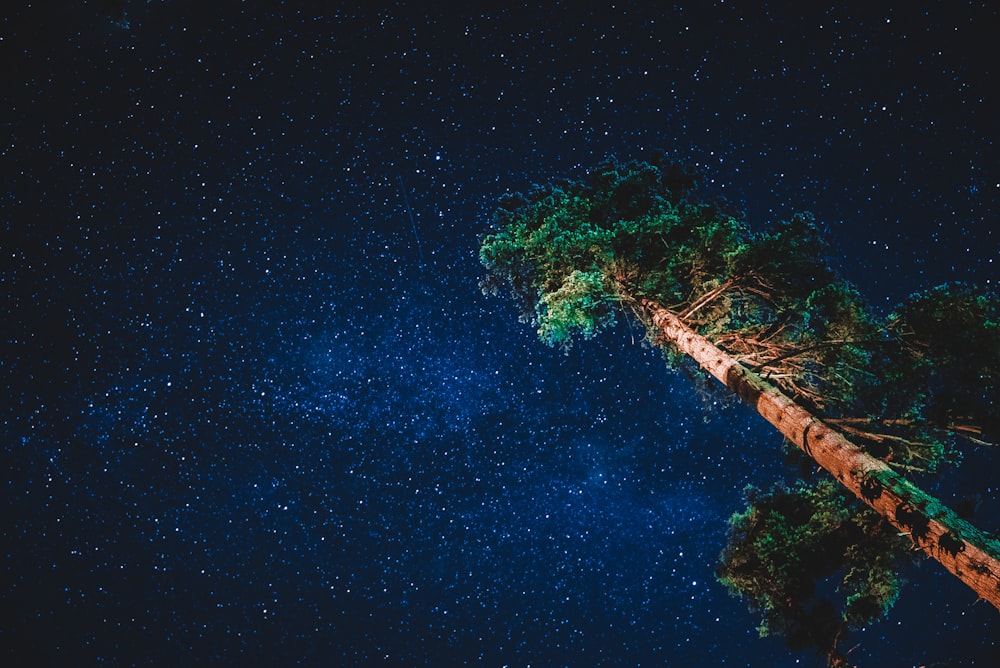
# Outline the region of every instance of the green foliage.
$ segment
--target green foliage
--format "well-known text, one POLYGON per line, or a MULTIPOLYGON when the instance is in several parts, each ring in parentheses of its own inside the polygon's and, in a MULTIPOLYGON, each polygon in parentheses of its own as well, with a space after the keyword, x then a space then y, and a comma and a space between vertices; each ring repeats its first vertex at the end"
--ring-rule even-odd
POLYGON ((910 395, 911 405, 919 405, 922 418, 937 426, 953 424, 974 424, 983 429, 989 437, 1000 435, 1000 404, 995 400, 1000 392, 1000 298, 996 294, 978 291, 964 284, 948 284, 911 296, 889 317, 901 332, 906 345, 893 370, 910 388, 922 388, 921 392, 910 395))
POLYGON ((816 341, 866 341, 875 333, 876 325, 868 307, 854 286, 841 280, 837 280, 815 290, 808 295, 804 304, 804 327, 816 341))
POLYGON ((718 580, 762 613, 761 635, 780 634, 796 649, 812 647, 827 655, 835 652, 837 641, 850 628, 860 627, 883 617, 896 599, 901 583, 896 573, 909 545, 876 513, 849 497, 836 483, 826 480, 814 484, 800 483, 790 488, 780 485, 765 493, 750 487, 747 492, 748 509, 731 517, 729 541, 717 570, 718 580))
POLYGON ((610 159, 579 181, 566 181, 538 187, 526 195, 506 198, 494 216, 495 232, 484 238, 479 256, 489 275, 483 282, 484 292, 495 293, 502 285, 510 288, 546 343, 567 348, 575 332, 590 337, 613 321, 608 301, 622 298, 620 286, 628 283, 629 297, 650 296, 669 302, 683 300, 707 283, 724 277, 729 259, 746 235, 746 226, 714 205, 689 203, 686 197, 695 180, 692 174, 670 163, 620 163, 610 159))
POLYGON ((802 299, 817 289, 835 281, 836 277, 827 263, 829 248, 815 219, 809 214, 801 213, 786 221, 781 221, 768 230, 755 236, 752 242, 741 247, 730 259, 733 273, 739 275, 755 275, 760 283, 768 287, 769 292, 786 300, 802 299))
POLYGON ((597 331, 614 322, 614 296, 606 290, 602 275, 599 271, 583 272, 575 270, 563 280, 562 285, 556 290, 544 293, 538 302, 536 319, 540 338, 549 345, 558 346, 569 346, 573 330, 579 331, 585 338, 591 338, 597 331))
POLYGON ((799 347, 812 349, 808 365, 804 370, 816 392, 823 397, 823 410, 825 415, 856 415, 860 409, 856 404, 857 386, 862 383, 879 382, 872 374, 871 361, 872 351, 882 347, 884 339, 880 333, 878 324, 867 305, 854 286, 842 280, 836 280, 809 293, 796 311, 801 314, 800 329, 796 331, 795 342, 799 347))
POLYGON ((844 413, 869 416, 878 433, 873 439, 867 428, 854 435, 859 442, 867 444, 871 453, 890 462, 935 471, 960 460, 960 445, 970 442, 980 443, 1000 439, 1000 406, 996 401, 1000 385, 1000 301, 995 294, 981 292, 964 285, 951 284, 913 295, 873 329, 862 346, 836 351, 841 360, 856 355, 849 363, 856 371, 851 378, 850 391, 844 391, 844 413))

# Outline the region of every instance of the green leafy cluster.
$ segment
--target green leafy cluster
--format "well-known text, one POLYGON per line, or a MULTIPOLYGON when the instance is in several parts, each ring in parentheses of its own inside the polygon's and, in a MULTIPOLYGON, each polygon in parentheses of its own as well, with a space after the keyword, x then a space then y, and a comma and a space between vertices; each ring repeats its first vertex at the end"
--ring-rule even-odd
POLYGON ((750 487, 746 492, 748 508, 730 519, 730 537, 716 574, 720 581, 762 613, 761 635, 781 634, 793 649, 815 648, 828 656, 835 652, 837 642, 846 629, 862 626, 881 618, 896 600, 901 582, 897 574, 909 546, 880 516, 843 492, 834 482, 826 480, 811 484, 801 482, 791 487, 779 485, 765 493, 750 487))
POLYGON ((586 338, 591 338, 596 332, 609 325, 614 323, 613 296, 608 294, 602 274, 598 271, 584 272, 575 270, 566 277, 558 288, 542 295, 536 307, 539 337, 551 345, 565 345, 572 340, 572 333, 577 330, 586 338))
POLYGON ((624 300, 623 287, 628 287, 628 300, 647 295, 672 303, 682 300, 703 284, 725 277, 729 260, 747 234, 744 225, 715 206, 691 203, 686 199, 695 177, 670 163, 619 163, 612 160, 603 164, 579 181, 565 181, 535 188, 530 194, 506 197, 494 215, 495 232, 484 238, 479 257, 489 273, 483 283, 484 292, 494 293, 506 285, 520 301, 524 318, 536 324, 541 339, 551 345, 569 347, 575 332, 588 338, 614 321, 608 314, 613 302, 624 300))
POLYGON ((1000 297, 962 284, 947 284, 911 296, 889 316, 888 321, 902 343, 896 355, 887 357, 883 364, 885 378, 898 386, 894 392, 888 382, 874 383, 864 390, 883 413, 915 417, 935 427, 944 428, 953 425, 974 425, 987 439, 1000 435, 1000 348, 1000 297), (910 392, 900 392, 899 388, 910 388, 910 392))

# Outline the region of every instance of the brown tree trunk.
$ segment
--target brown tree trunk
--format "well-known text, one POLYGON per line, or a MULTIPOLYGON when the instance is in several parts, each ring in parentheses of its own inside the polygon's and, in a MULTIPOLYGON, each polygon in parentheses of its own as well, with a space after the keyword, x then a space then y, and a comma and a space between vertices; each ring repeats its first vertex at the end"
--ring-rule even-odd
POLYGON ((871 457, 847 439, 683 323, 678 317, 652 300, 639 301, 650 312, 654 326, 673 344, 755 409, 790 441, 801 449, 854 494, 912 539, 913 543, 973 589, 980 597, 1000 609, 1000 544, 958 516, 935 498, 923 492, 898 474, 881 460, 871 457))

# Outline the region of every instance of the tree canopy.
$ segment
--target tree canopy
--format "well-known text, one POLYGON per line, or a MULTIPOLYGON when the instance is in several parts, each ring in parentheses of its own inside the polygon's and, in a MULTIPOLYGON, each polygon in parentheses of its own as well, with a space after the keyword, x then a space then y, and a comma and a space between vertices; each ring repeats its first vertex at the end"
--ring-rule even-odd
MULTIPOLYGON (((568 350, 578 338, 589 339, 624 315, 646 323, 649 340, 663 348, 671 364, 685 363, 659 334, 639 302, 650 300, 665 307, 717 346, 890 467, 916 475, 945 470, 959 462, 963 447, 988 444, 1000 427, 996 398, 1000 376, 1000 299, 994 294, 956 283, 916 293, 887 315, 876 313, 854 285, 840 277, 828 261, 830 250, 820 225, 805 213, 757 231, 725 203, 697 197, 698 174, 660 156, 643 161, 621 162, 611 158, 576 180, 562 179, 501 200, 479 254, 488 274, 481 284, 486 294, 509 290, 521 306, 522 319, 533 324, 546 344, 568 350)), ((747 509, 731 518, 729 543, 721 555, 718 579, 764 614, 762 633, 781 633, 793 647, 814 646, 838 662, 837 643, 848 628, 866 624, 884 615, 898 596, 901 564, 910 558, 911 543, 874 512, 829 481, 811 475, 790 485, 778 484, 769 491, 747 490, 747 509), (817 583, 835 578, 834 597, 817 583)))

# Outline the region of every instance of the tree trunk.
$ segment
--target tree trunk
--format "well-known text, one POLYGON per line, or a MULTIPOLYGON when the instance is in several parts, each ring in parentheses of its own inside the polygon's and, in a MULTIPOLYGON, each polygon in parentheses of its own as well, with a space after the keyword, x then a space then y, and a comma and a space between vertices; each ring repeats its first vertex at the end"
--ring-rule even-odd
POLYGON ((675 315, 652 300, 644 299, 639 302, 651 313, 653 324, 668 340, 755 409, 790 441, 801 449, 854 494, 903 532, 909 535, 913 543, 973 589, 980 597, 1000 609, 1000 544, 958 516, 935 498, 923 492, 880 460, 872 457, 706 339, 689 328, 675 315))

